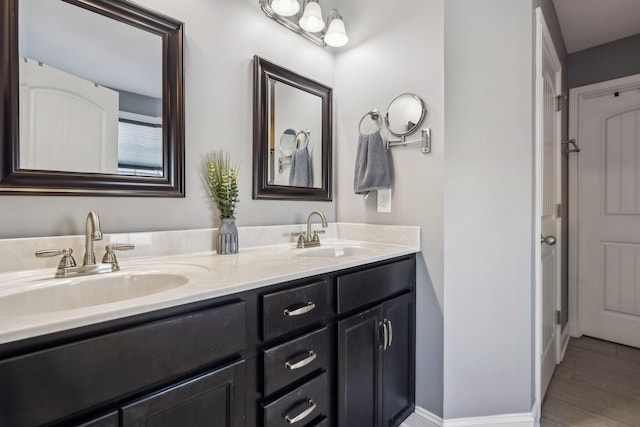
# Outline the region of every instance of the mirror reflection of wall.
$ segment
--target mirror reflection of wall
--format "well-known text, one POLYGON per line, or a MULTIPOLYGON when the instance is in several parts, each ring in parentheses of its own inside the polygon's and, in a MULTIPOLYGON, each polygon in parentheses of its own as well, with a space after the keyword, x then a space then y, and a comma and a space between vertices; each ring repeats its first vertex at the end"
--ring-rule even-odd
POLYGON ((279 81, 270 80, 269 103, 270 108, 269 113, 270 139, 269 184, 280 186, 298 186, 316 188, 321 188, 322 160, 322 99, 318 96, 309 93, 279 81), (310 163, 310 175, 308 179, 302 176, 307 173, 305 168, 300 168, 301 162, 294 163, 295 170, 292 175, 292 159, 295 155, 308 154, 310 163), (296 153, 295 150, 306 150, 308 153, 296 153))
POLYGON ((406 135, 412 133, 421 123, 425 116, 426 112, 422 99, 416 95, 411 93, 404 93, 393 99, 388 108, 385 120, 389 131, 398 136, 406 135))
POLYGON ((162 98, 162 39, 157 35, 59 0, 19 0, 20 111, 20 168, 27 169, 151 176, 163 176, 162 98))

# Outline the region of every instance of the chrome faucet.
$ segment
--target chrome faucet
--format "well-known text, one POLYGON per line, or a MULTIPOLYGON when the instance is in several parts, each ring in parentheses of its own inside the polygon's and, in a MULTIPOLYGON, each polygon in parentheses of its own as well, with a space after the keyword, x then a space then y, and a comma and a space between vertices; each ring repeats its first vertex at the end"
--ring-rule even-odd
POLYGON ((102 240, 102 235, 99 217, 96 212, 90 211, 86 218, 85 229, 85 252, 83 262, 84 266, 96 264, 93 241, 102 240))
POLYGON ((77 265, 72 255, 73 251, 72 248, 40 250, 36 252, 36 257, 49 257, 61 255, 63 256, 60 262, 55 275, 56 278, 63 278, 86 275, 105 273, 116 271, 120 269, 114 250, 129 250, 134 249, 134 244, 120 244, 114 243, 107 245, 105 255, 101 263, 96 263, 93 241, 102 240, 102 235, 99 217, 96 212, 90 211, 86 219, 85 228, 85 253, 82 267, 77 265))
POLYGON ((291 234, 298 237, 297 244, 297 248, 305 248, 310 247, 319 246, 320 244, 319 234, 325 233, 325 230, 314 230, 312 235, 311 226, 311 222, 314 215, 319 216, 321 220, 323 229, 328 227, 325 215, 318 211, 312 211, 307 220, 307 228, 306 232, 301 232, 293 233, 291 234))

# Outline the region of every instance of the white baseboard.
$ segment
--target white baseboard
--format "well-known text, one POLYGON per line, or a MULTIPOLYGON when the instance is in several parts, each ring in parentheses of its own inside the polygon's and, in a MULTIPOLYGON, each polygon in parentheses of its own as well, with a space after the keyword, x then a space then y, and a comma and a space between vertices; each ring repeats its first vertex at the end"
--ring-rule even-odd
POLYGON ((493 426, 508 427, 536 427, 536 405, 531 412, 515 414, 505 414, 493 416, 462 418, 445 420, 420 407, 416 407, 414 413, 407 418, 400 427, 489 427, 493 426))
POLYGON ((504 414, 493 416, 475 417, 452 419, 448 419, 444 420, 443 427, 488 427, 492 426, 509 427, 534 427, 536 424, 536 416, 534 411, 526 413, 508 414, 504 414))
POLYGON ((563 360, 571 337, 569 331, 569 325, 566 325, 561 337, 561 342, 560 357, 558 363, 559 363, 563 360))
POLYGON ((414 413, 409 416, 403 423, 400 427, 443 427, 443 422, 442 418, 420 407, 416 406, 414 413))

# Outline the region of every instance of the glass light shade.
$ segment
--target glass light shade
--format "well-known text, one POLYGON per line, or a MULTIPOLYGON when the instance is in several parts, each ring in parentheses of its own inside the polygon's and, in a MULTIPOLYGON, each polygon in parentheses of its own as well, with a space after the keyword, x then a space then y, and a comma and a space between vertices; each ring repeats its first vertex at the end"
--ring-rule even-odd
POLYGON ((346 45, 349 39, 346 33, 345 26, 343 20, 339 18, 334 18, 330 23, 327 31, 325 35, 324 40, 326 44, 332 47, 340 47, 346 45))
POLYGON ((300 19, 299 22, 300 27, 306 31, 314 33, 318 32, 323 30, 325 26, 320 5, 314 1, 310 1, 305 7, 303 15, 300 19))
POLYGON ((274 12, 281 16, 285 17, 292 16, 299 12, 300 8, 300 4, 298 0, 272 0, 271 7, 274 12))

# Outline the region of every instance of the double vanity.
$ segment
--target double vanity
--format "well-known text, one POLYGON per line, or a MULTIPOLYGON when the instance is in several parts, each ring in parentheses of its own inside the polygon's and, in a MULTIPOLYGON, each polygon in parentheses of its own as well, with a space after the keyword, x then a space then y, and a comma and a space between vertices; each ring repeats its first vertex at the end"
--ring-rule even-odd
MULTIPOLYGON (((240 229, 241 253, 222 256, 209 251, 215 230, 105 235, 104 244, 119 242, 135 245, 135 250, 121 254, 120 272, 54 279, 55 268, 13 271, 0 263, 0 288, 0 425, 169 426, 397 426, 413 410, 415 359, 415 253, 419 251, 419 228, 330 223, 319 247, 297 248, 291 234, 302 230, 301 226, 252 227, 240 229)), ((84 243, 76 237, 0 241, 0 247, 11 244, 19 252, 44 244, 65 247, 84 243)))

